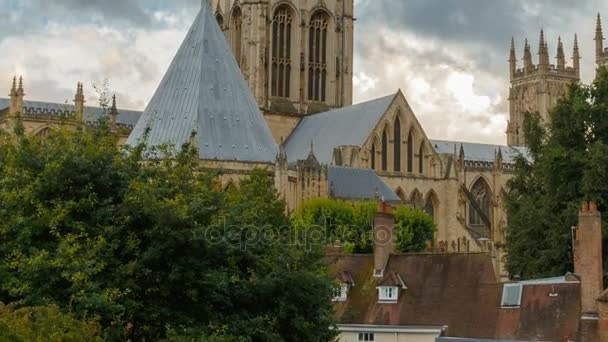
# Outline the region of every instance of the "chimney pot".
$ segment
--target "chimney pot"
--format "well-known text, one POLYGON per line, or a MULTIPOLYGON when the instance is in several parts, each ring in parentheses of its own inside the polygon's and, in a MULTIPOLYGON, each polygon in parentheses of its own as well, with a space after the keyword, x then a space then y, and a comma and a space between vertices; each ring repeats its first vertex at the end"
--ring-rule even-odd
POLYGON ((591 201, 590 203, 589 201, 589 211, 592 212, 597 212, 597 206, 596 202, 591 201))
POLYGON ((587 201, 583 201, 582 203, 582 207, 581 211, 584 212, 588 212, 589 210, 589 205, 587 201))

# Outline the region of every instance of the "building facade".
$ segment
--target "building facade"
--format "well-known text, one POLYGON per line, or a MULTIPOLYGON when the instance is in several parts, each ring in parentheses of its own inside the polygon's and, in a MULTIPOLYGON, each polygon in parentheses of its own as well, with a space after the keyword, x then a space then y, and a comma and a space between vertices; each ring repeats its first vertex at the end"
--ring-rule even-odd
POLYGON ((537 112, 546 123, 550 121, 549 113, 556 104, 558 100, 566 94, 569 83, 580 81, 580 55, 577 39, 575 35, 572 57, 572 65, 567 67, 563 44, 560 37, 558 38, 557 51, 557 64, 551 64, 550 59, 548 45, 545 39, 543 31, 541 29, 538 52, 539 57, 538 64, 533 64, 531 48, 526 39, 524 46, 523 68, 518 68, 516 52, 514 41, 512 41, 509 61, 510 65, 510 80, 511 84, 509 98, 510 115, 507 130, 507 140, 509 145, 526 146, 524 127, 524 115, 528 112, 537 112))
POLYGON ((354 0, 329 0, 320 2, 315 0, 292 1, 276 0, 210 0, 211 7, 250 88, 271 129, 276 140, 286 139, 302 116, 352 104, 354 13, 354 0))
MULTIPOLYGON (((575 41, 573 67, 566 67, 561 40, 558 45, 558 66, 550 65, 547 45, 541 32, 539 65, 532 65, 530 47, 526 44, 524 69, 517 69, 514 45, 511 51, 511 119, 508 130, 508 146, 429 139, 402 91, 352 106, 353 78, 353 0, 300 1, 276 0, 203 0, 203 6, 158 88, 143 112, 119 110, 114 102, 105 109, 85 106, 82 85, 78 85, 73 105, 27 101, 22 80, 14 80, 7 99, 0 99, 0 125, 8 130, 19 120, 28 134, 45 136, 51 130, 65 125, 92 124, 100 117, 107 116, 124 143, 135 144, 149 129, 148 143, 152 145, 172 144, 178 147, 190 139, 196 139, 202 169, 223 169, 222 186, 235 186, 255 168, 263 168, 274 177, 277 190, 285 200, 290 213, 310 198, 327 197, 349 200, 382 199, 420 207, 433 216, 437 227, 433 250, 446 253, 487 252, 491 257, 498 277, 505 279, 504 260, 507 219, 503 203, 517 155, 526 158, 526 149, 516 145, 522 144, 522 114, 528 110, 538 110, 545 117, 568 83, 579 79, 579 56, 575 41)), ((598 20, 598 37, 602 37, 598 20)))

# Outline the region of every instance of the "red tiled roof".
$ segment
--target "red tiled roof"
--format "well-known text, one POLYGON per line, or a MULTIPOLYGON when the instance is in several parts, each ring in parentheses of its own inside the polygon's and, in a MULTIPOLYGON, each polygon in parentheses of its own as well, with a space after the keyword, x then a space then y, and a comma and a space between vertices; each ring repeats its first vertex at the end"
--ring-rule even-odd
POLYGON ((521 306, 517 308, 501 308, 502 284, 496 282, 491 257, 486 254, 420 254, 416 255, 391 255, 385 271, 386 278, 373 278, 373 255, 330 255, 326 259, 335 275, 346 272, 352 276, 356 285, 350 289, 347 300, 336 304, 336 316, 340 323, 347 324, 399 325, 420 326, 447 326, 447 336, 491 339, 496 338, 522 340, 546 340, 561 341, 574 340, 579 327, 580 309, 580 287, 578 282, 567 282, 556 284, 524 284, 521 306), (397 273, 408 288, 400 290, 398 302, 394 304, 378 303, 377 286, 388 279, 393 279, 397 273))

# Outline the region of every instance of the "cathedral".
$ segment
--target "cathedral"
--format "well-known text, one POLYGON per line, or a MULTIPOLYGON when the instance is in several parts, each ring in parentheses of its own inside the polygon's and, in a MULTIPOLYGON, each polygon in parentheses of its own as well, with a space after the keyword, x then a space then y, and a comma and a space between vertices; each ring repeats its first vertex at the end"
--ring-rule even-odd
MULTIPOLYGON (((533 64, 530 44, 525 43, 523 68, 519 68, 513 41, 510 56, 510 118, 506 132, 508 146, 429 139, 402 91, 398 90, 381 98, 353 105, 353 70, 354 0, 297 1, 277 0, 203 0, 202 7, 157 89, 143 112, 118 109, 115 98, 106 108, 85 106, 83 86, 78 83, 73 105, 26 100, 24 80, 13 78, 8 99, 0 98, 0 126, 8 130, 20 119, 28 134, 44 137, 54 128, 84 123, 91 126, 100 117, 107 116, 123 144, 135 144, 145 137, 149 145, 172 144, 178 147, 193 138, 199 148, 200 169, 221 169, 223 187, 235 186, 255 168, 265 169, 274 177, 277 190, 286 202, 290 213, 310 198, 328 197, 352 201, 376 199, 391 203, 403 203, 421 208, 432 216, 437 226, 433 247, 435 251, 447 253, 486 252, 492 256, 497 277, 507 279, 504 262, 507 219, 503 204, 507 182, 512 175, 515 156, 527 156, 523 134, 523 112, 538 111, 547 121, 549 112, 570 82, 579 81, 580 57, 575 37, 571 66, 567 66, 562 41, 558 40, 557 65, 551 65, 547 42, 541 31, 538 64, 533 64)), ((597 65, 608 65, 608 49, 604 49, 601 21, 598 15, 596 38, 597 65)))

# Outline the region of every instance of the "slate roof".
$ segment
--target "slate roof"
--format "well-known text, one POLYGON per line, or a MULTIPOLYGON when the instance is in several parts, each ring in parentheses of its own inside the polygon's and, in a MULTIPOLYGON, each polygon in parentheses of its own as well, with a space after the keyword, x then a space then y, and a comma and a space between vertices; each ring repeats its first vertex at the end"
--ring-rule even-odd
POLYGON ((471 161, 488 162, 494 162, 496 155, 500 148, 505 163, 513 163, 515 159, 515 156, 522 154, 528 157, 528 150, 524 147, 500 145, 495 145, 454 141, 430 140, 436 153, 443 154, 453 154, 455 150, 458 155, 462 144, 465 154, 465 160, 471 161))
POLYGON ((203 1, 202 8, 194 22, 164 77, 128 140, 128 144, 135 144, 143 137, 146 127, 150 128, 148 143, 153 146, 168 143, 178 147, 189 140, 192 132, 196 131, 200 158, 210 160, 258 162, 274 162, 277 154, 278 148, 252 94, 249 89, 207 2, 203 1))
POLYGON ((305 117, 296 127, 285 143, 285 149, 289 163, 306 159, 311 141, 314 143, 316 156, 319 162, 327 165, 331 163, 334 149, 340 146, 361 146, 369 136, 381 118, 385 113, 396 95, 392 94, 388 96, 346 107, 305 117))
MULTIPOLYGON (((75 108, 73 104, 45 102, 41 101, 32 101, 24 100, 24 109, 29 114, 44 116, 50 115, 60 117, 74 114, 75 108)), ((134 127, 142 113, 141 111, 132 110, 118 109, 117 124, 132 127, 134 127)), ((84 111, 85 117, 85 121, 92 123, 96 122, 99 118, 103 116, 103 109, 99 107, 85 106, 84 111)), ((5 98, 0 98, 0 110, 8 108, 10 104, 10 100, 5 98)))
POLYGON ((330 188, 328 193, 331 193, 331 187, 333 183, 333 197, 344 199, 374 199, 377 191, 379 196, 388 202, 399 201, 401 200, 376 173, 374 170, 345 167, 331 166, 328 169, 328 185, 330 188))
POLYGON ((398 302, 394 304, 379 304, 376 286, 384 280, 373 277, 374 255, 347 255, 335 253, 326 256, 325 260, 334 276, 344 272, 351 274, 356 285, 351 287, 346 302, 335 302, 334 307, 339 324, 359 324, 401 326, 447 326, 445 336, 495 340, 550 341, 576 340, 580 314, 580 282, 556 278, 523 282, 521 305, 515 308, 501 308, 503 284, 496 282, 491 257, 487 254, 425 254, 391 255, 384 274, 399 274, 408 288, 400 291, 398 302))

